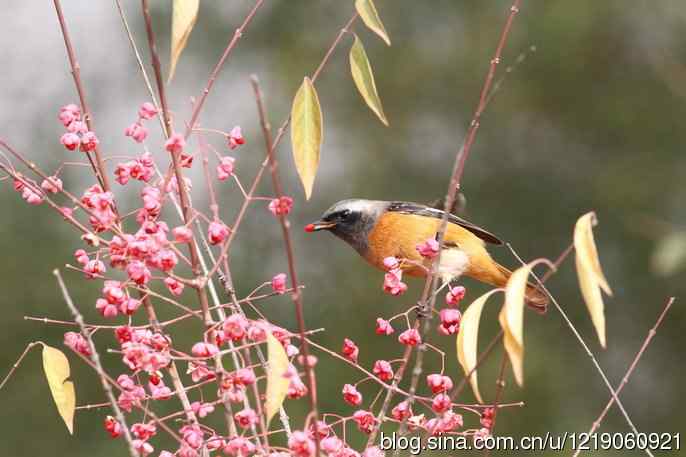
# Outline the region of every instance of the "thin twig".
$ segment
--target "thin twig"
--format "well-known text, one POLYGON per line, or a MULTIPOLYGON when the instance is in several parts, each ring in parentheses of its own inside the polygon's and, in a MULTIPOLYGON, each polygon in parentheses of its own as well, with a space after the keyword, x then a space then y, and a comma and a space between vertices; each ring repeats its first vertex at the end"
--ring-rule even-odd
MULTIPOLYGON (((656 334, 657 330, 661 324, 675 300, 675 297, 670 297, 664 307, 653 327, 651 328, 643 342, 641 347, 629 367, 616 391, 617 395, 619 395, 629 380, 629 379, 646 349, 656 334)), ((615 398, 611 397, 603 410, 597 419, 593 423, 587 435, 593 435, 600 426, 606 415, 609 411, 611 407, 615 402, 615 398)), ((573 456, 574 457, 578 456, 580 452, 578 448, 573 456)))
POLYGON ((106 374, 100 361, 99 353, 84 322, 83 317, 75 305, 61 276, 59 270, 55 269, 53 271, 58 283, 65 301, 76 322, 80 327, 82 336, 87 340, 90 351, 89 357, 92 362, 97 373, 115 416, 121 427, 125 438, 129 447, 129 451, 132 457, 138 457, 138 453, 135 448, 133 442, 133 438, 131 434, 124 415, 119 406, 110 385, 107 380, 106 374))
MULTIPOLYGON (((639 433, 635 425, 631 419, 623 404, 619 399, 616 392, 602 368, 591 350, 555 297, 550 292, 534 272, 531 272, 531 275, 539 286, 548 296, 577 340, 591 360, 596 370, 600 375, 616 403, 633 432, 637 435, 639 433)), ((508 248, 516 258, 523 266, 525 263, 512 247, 510 243, 506 243, 508 248)), ((646 448, 645 453, 652 456, 652 452, 646 448)))

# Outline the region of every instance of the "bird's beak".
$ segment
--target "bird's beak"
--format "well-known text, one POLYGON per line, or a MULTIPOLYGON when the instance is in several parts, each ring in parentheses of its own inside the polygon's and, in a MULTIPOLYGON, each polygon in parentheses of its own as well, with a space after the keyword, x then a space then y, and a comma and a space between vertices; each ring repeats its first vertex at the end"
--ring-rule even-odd
POLYGON ((336 226, 336 222, 322 221, 316 221, 318 222, 311 223, 305 226, 304 230, 307 232, 313 232, 321 230, 327 230, 332 228, 336 226))

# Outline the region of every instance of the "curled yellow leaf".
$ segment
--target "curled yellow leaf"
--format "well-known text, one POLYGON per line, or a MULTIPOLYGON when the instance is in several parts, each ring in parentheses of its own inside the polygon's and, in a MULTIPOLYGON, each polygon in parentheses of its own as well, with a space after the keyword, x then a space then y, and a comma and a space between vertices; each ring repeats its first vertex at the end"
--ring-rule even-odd
POLYGON ((387 33, 372 0, 355 0, 355 8, 366 26, 380 37, 382 38, 385 43, 390 47, 391 43, 387 33))
POLYGON ((358 36, 354 34, 354 41, 350 51, 349 57, 352 77, 359 92, 371 110, 374 112, 384 125, 388 126, 388 122, 383 110, 380 98, 379 98, 374 78, 372 69, 363 45, 358 36))
POLYGON ((267 385, 265 405, 267 425, 270 422, 274 415, 278 412, 286 397, 289 385, 289 380, 286 375, 289 365, 289 361, 286 353, 281 343, 269 332, 267 332, 268 359, 267 372, 267 385))
POLYGON ((70 375, 70 368, 69 363, 65 355, 59 350, 44 344, 42 354, 44 372, 57 409, 64 422, 70 434, 73 434, 73 425, 76 401, 75 398, 75 391, 73 382, 67 380, 70 375))
POLYGON ((297 171, 304 188, 306 199, 310 198, 319 163, 323 133, 322 128, 323 123, 321 109, 316 91, 310 79, 305 77, 303 82, 294 98, 291 113, 291 139, 294 159, 297 171))
POLYGON ((494 293, 499 291, 499 289, 495 289, 486 293, 475 300, 471 303, 464 313, 462 317, 456 343, 458 360, 469 380, 476 399, 479 403, 483 403, 481 395, 479 391, 476 367, 478 353, 477 349, 478 345, 478 334, 480 318, 483 307, 488 298, 494 293))
POLYGON ((575 261, 581 292, 590 314, 592 322, 596 330, 601 346, 606 348, 606 341, 604 307, 601 290, 611 296, 612 291, 602 271, 593 235, 592 227, 597 223, 595 213, 589 212, 578 219, 574 232, 575 261))
POLYGON ((197 19, 199 7, 199 0, 173 0, 173 7, 172 22, 171 45, 170 68, 168 82, 172 80, 180 56, 186 45, 188 39, 197 19))
POLYGON ((524 352, 523 329, 523 318, 526 301, 527 288, 533 287, 528 283, 528 278, 534 266, 540 263, 546 263, 554 270, 554 265, 546 259, 541 259, 522 266, 513 272, 508 280, 505 290, 505 301, 499 316, 499 322, 504 333, 504 346, 510 360, 516 382, 519 386, 523 386, 523 366, 524 352))

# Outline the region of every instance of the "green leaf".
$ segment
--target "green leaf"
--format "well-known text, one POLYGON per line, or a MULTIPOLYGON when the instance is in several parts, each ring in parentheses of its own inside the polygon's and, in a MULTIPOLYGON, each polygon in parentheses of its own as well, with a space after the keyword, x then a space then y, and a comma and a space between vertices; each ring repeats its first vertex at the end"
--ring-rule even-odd
POLYGON ((319 163, 323 134, 322 130, 323 120, 318 97, 315 89, 310 79, 306 76, 294 98, 291 113, 291 139, 294 159, 297 171, 304 188, 306 199, 310 198, 319 163))
POLYGON ((366 26, 384 40, 389 47, 391 44, 390 40, 372 0, 356 0, 355 7, 358 13, 366 26))
POLYGON ((42 354, 44 372, 56 406, 59 413, 65 423, 70 434, 73 434, 73 423, 76 403, 74 385, 72 381, 68 381, 70 374, 70 368, 68 360, 64 354, 59 350, 44 344, 42 354))
POLYGON ((377 90, 372 70, 366 53, 362 43, 358 36, 354 34, 354 41, 350 51, 349 57, 352 77, 359 92, 369 107, 379 118, 384 125, 389 126, 388 122, 383 110, 382 105, 377 90))
POLYGON ((199 0, 174 0, 173 3, 171 46, 170 69, 168 78, 168 82, 172 80, 180 56, 186 45, 187 41, 194 26, 197 18, 199 7, 199 0))
POLYGON ((268 359, 267 374, 267 385, 265 406, 267 425, 278 411, 283 403, 287 395, 289 384, 289 379, 285 376, 288 370, 289 362, 287 355, 281 343, 269 332, 267 332, 268 359))

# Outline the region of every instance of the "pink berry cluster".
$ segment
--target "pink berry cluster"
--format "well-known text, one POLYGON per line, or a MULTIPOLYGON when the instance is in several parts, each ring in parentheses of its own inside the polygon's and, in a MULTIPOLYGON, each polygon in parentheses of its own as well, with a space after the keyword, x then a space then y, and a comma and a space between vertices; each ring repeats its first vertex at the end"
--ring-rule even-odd
POLYGON ((99 141, 95 133, 89 130, 86 122, 82 119, 80 108, 74 104, 70 104, 61 108, 58 117, 60 121, 67 130, 60 138, 60 143, 68 150, 72 151, 78 148, 83 152, 89 152, 93 151, 97 148, 99 141))

